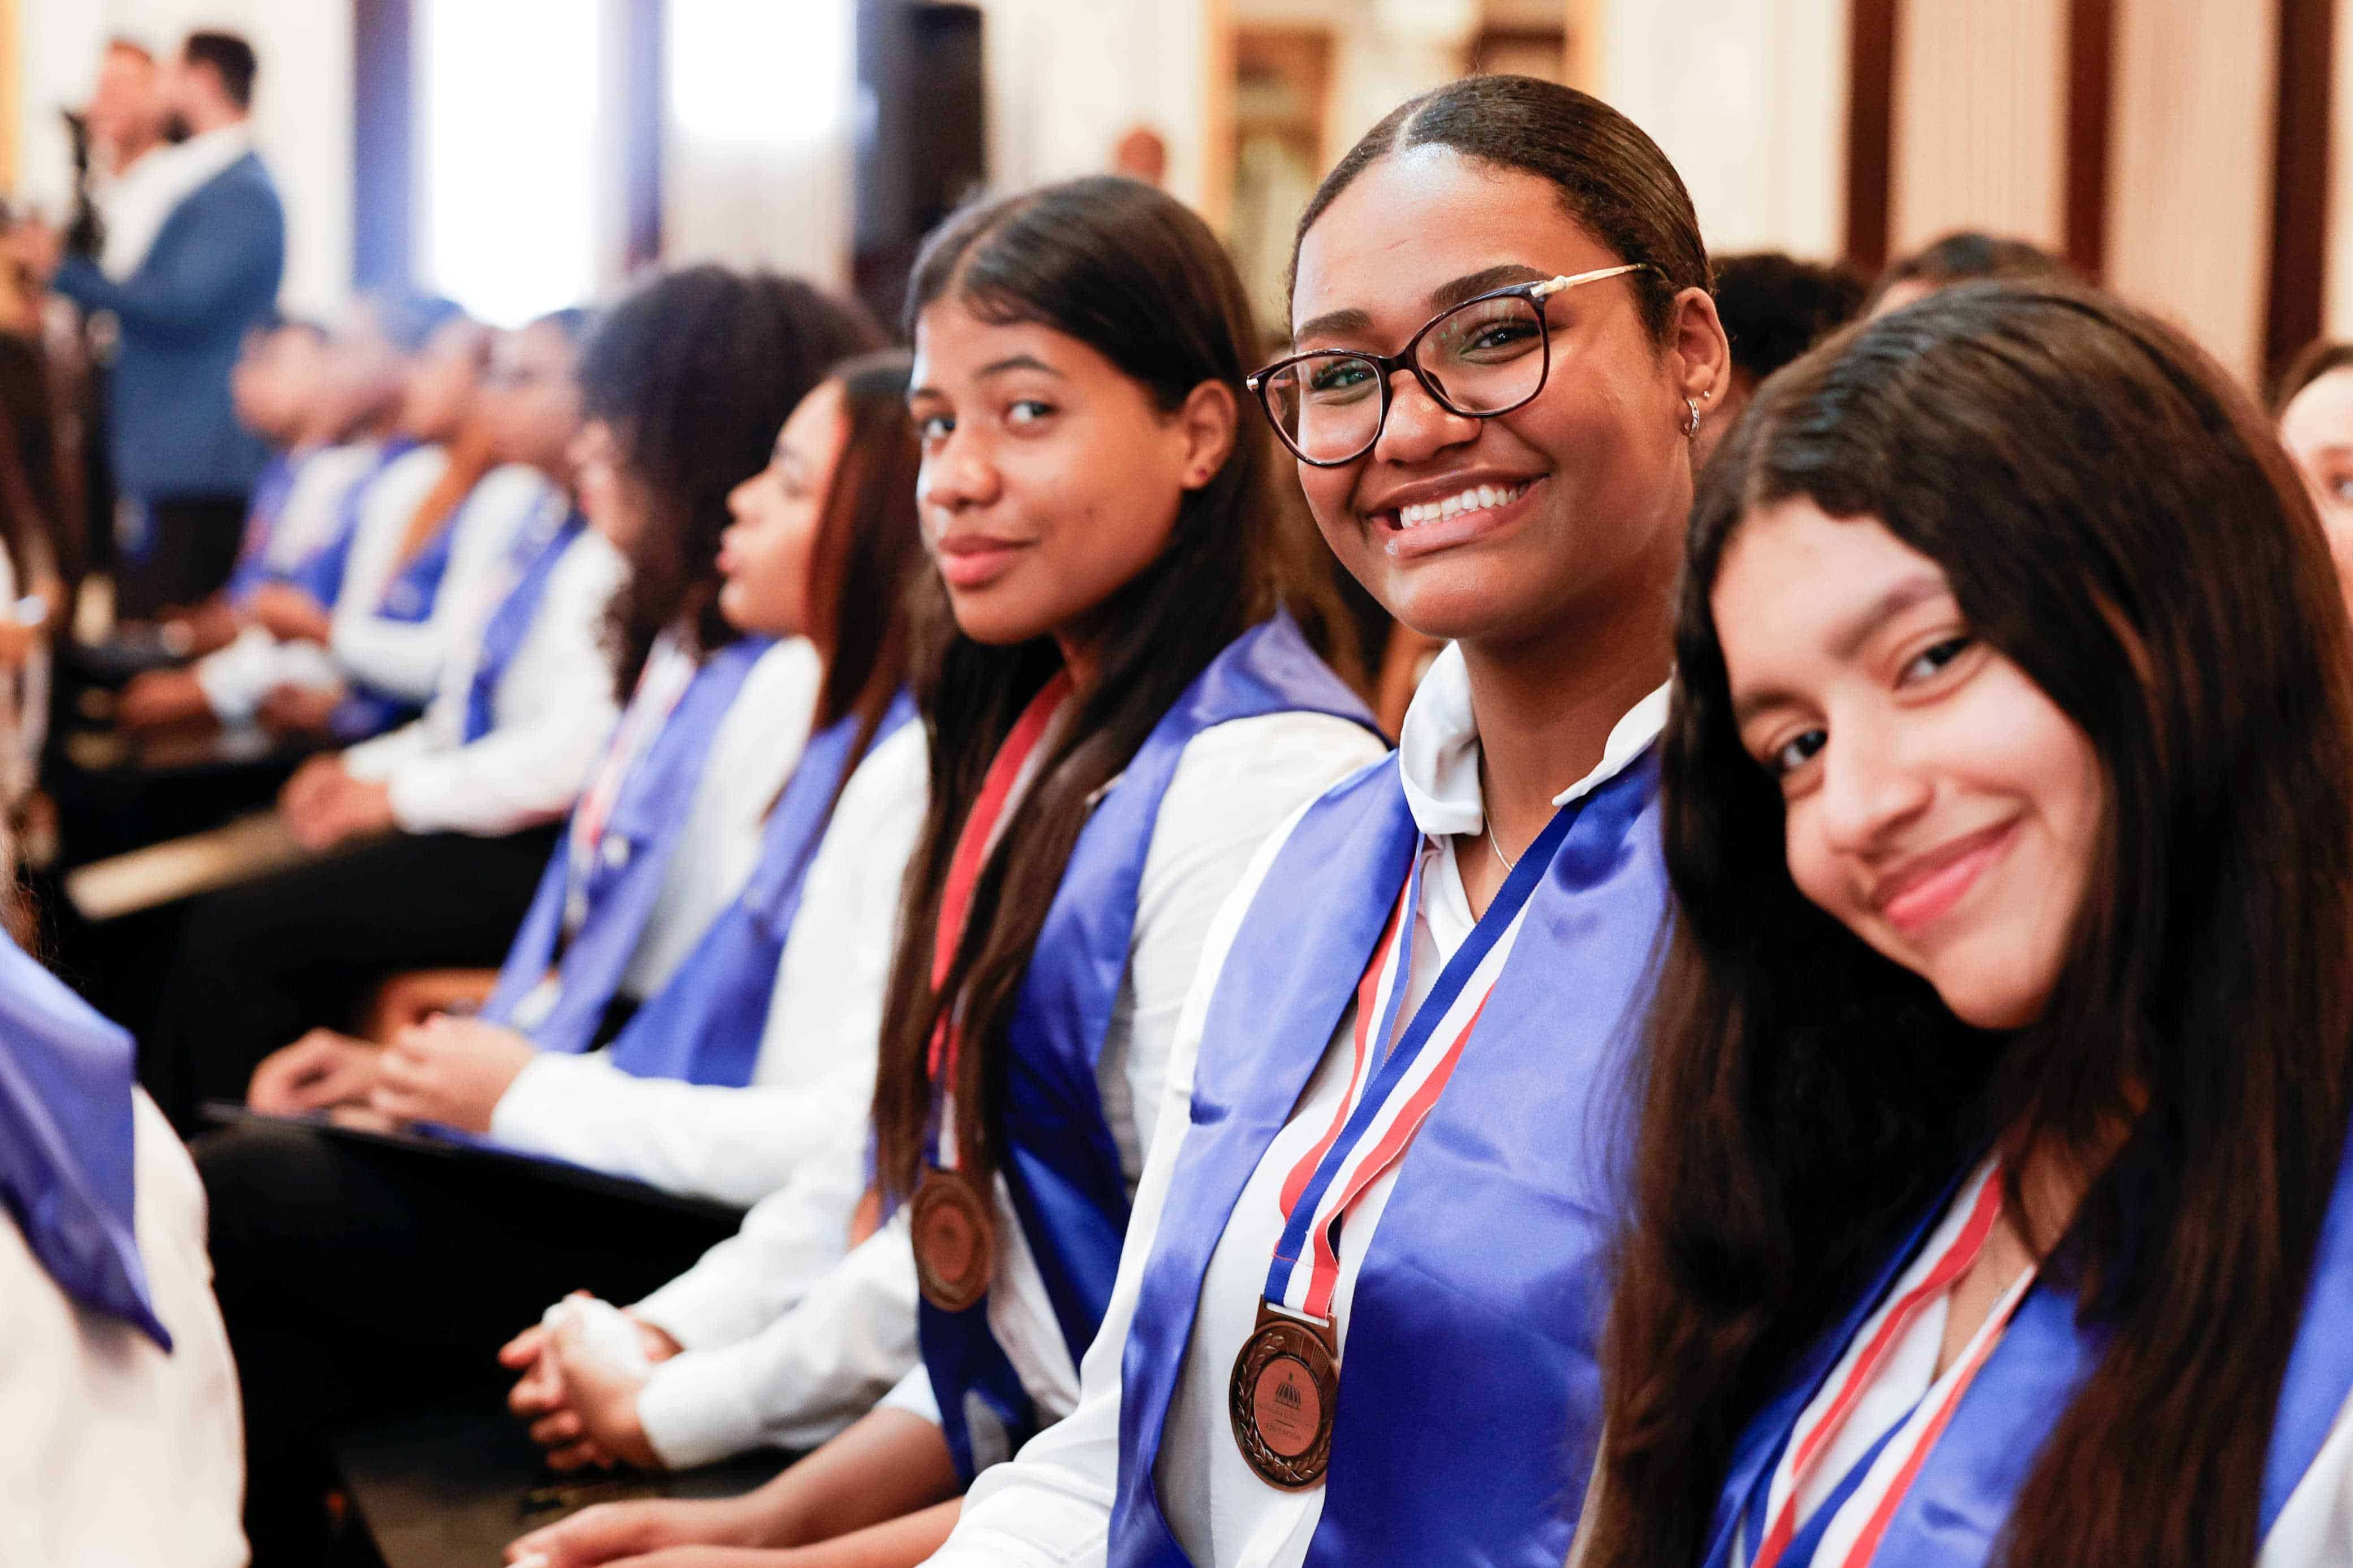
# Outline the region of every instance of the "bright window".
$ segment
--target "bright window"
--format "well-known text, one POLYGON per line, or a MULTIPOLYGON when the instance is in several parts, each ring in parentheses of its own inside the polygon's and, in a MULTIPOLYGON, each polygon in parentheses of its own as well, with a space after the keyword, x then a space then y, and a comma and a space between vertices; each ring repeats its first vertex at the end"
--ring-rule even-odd
POLYGON ((417 196, 421 221, 416 269, 421 286, 449 295, 485 321, 512 326, 547 310, 585 302, 597 288, 603 229, 599 172, 604 144, 600 106, 608 81, 603 6, 576 0, 417 0, 417 196))

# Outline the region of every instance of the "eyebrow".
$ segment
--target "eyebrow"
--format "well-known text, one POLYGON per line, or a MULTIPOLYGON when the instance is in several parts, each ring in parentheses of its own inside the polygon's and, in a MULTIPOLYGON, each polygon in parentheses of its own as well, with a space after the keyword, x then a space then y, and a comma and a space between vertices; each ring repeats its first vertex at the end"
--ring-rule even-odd
MULTIPOLYGON (((1864 644, 1894 619, 1919 605, 1949 593, 1948 584, 1940 574, 1923 570, 1892 584, 1857 614, 1835 625, 1823 644, 1831 658, 1841 662, 1852 658, 1864 644)), ((1735 726, 1743 728, 1757 712, 1791 700, 1790 694, 1776 687, 1746 692, 1734 700, 1735 726)))
POLYGON ((1061 373, 1036 357, 1027 353, 1019 353, 993 362, 984 366, 976 373, 976 379, 985 379, 999 374, 1020 370, 1029 370, 1040 372, 1060 378, 1061 373))
MULTIPOLYGON (((1553 275, 1523 264, 1504 264, 1459 277, 1430 290, 1425 301, 1434 315, 1498 289, 1523 282, 1542 281, 1553 275)), ((1294 342, 1320 337, 1360 335, 1370 331, 1375 324, 1369 311, 1352 308, 1325 313, 1303 324, 1293 334, 1294 342)))

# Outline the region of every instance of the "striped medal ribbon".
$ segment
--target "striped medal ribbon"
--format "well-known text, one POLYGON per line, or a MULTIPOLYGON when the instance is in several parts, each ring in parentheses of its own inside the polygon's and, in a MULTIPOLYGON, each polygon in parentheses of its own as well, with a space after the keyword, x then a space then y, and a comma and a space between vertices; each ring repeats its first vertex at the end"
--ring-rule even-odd
POLYGON ((1327 1468, 1337 1405, 1340 1361, 1331 1305, 1339 1278, 1338 1241, 1347 1216, 1370 1188, 1401 1159, 1440 1099, 1512 952, 1529 902, 1579 812, 1559 809, 1526 850, 1399 1037, 1396 1027, 1409 984, 1414 922, 1430 852, 1420 853, 1358 988, 1350 1084, 1330 1126, 1287 1174, 1279 1200, 1286 1223, 1271 1262, 1254 1331, 1244 1342, 1229 1381, 1229 1413, 1237 1443, 1252 1470, 1271 1485, 1295 1491, 1319 1484, 1327 1468))
MULTIPOLYGON (((995 1220, 989 1195, 956 1164, 953 1088, 962 1038, 952 1009, 941 1016, 929 1046, 929 1073, 938 1104, 935 1151, 910 1201, 910 1222, 920 1289, 926 1301, 942 1311, 959 1312, 974 1307, 986 1294, 994 1273, 995 1220)), ((935 931, 933 984, 935 991, 946 982, 962 939, 977 880, 1001 830, 1009 805, 1029 774, 1042 741, 1073 689, 1066 669, 1050 679, 1023 710, 991 763, 952 854, 935 931)))
POLYGON ((2032 1283, 2032 1269, 2012 1284, 1947 1373, 1852 1465, 1836 1488, 1801 1521, 1801 1495, 1873 1383, 1920 1317, 1952 1290, 1983 1253, 1996 1228, 2004 1204, 2000 1169, 1994 1163, 1980 1178, 1960 1228, 1924 1277, 1866 1330, 1861 1348, 1841 1373, 1827 1402, 1818 1400, 1792 1431, 1787 1448, 1751 1505, 1751 1517, 1770 1519, 1749 1568, 1810 1568, 1843 1520, 1859 1521, 1849 1542, 1822 1561, 1823 1568, 1862 1568, 1869 1563, 1930 1453, 2032 1283))
POLYGON ((586 885, 596 861, 609 817, 630 772, 648 751, 694 680, 699 668, 693 659, 665 640, 648 658, 615 737, 573 816, 568 838, 572 875, 565 922, 567 936, 576 934, 586 915, 586 885))

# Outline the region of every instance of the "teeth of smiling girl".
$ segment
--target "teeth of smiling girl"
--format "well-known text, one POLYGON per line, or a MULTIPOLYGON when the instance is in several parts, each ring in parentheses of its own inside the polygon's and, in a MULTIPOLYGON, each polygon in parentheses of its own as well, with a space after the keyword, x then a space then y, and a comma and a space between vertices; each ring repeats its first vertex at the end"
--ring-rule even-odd
POLYGON ((1410 504, 1399 509, 1398 526, 1408 530, 1430 522, 1452 519, 1466 512, 1492 509, 1513 502, 1526 489, 1526 483, 1506 487, 1475 486, 1439 501, 1410 504))

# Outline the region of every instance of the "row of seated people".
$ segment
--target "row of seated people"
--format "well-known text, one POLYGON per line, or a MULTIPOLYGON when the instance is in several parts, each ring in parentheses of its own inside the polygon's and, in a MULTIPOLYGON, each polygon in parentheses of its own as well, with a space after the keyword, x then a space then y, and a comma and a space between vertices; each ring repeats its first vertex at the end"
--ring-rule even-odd
MULTIPOLYGON (((707 270, 654 282, 598 321, 581 353, 580 509, 625 561, 608 675, 628 697, 478 1000, 366 1042, 311 1028, 288 974, 352 989, 375 909, 464 892, 310 866, 195 913, 148 1066, 181 1121, 243 1089, 248 1113, 196 1136, 216 1288, 241 1389, 256 1562, 326 1560, 333 1432, 508 1369, 510 1405, 558 1466, 688 1467, 755 1447, 804 1455, 744 1498, 599 1506, 514 1542, 510 1562, 770 1564, 1325 1563, 2324 1563, 2353 1551, 2348 1123, 2353 1118, 2353 662, 2315 505, 2253 403, 2176 331, 2086 289, 1993 283, 1901 304, 1769 378, 1710 458, 1736 382, 1695 216, 1659 149, 1597 100, 1525 79, 1475 78, 1403 105, 1333 172, 1301 226, 1292 354, 1249 374, 1253 330, 1229 259, 1200 220, 1147 186, 1083 180, 973 207, 929 240, 909 289, 910 360, 849 307, 707 270), (1328 549, 1401 623, 1440 641, 1394 750, 1310 636, 1340 616, 1279 525, 1286 451, 1328 549)), ((159 1343, 167 1309, 194 1379, 227 1364, 200 1312, 119 1267, 89 1295, 159 1343)), ((2317 362, 2287 421, 2325 428, 2346 367, 2317 362)), ((235 1534, 185 1477, 177 1527, 235 1534)))

